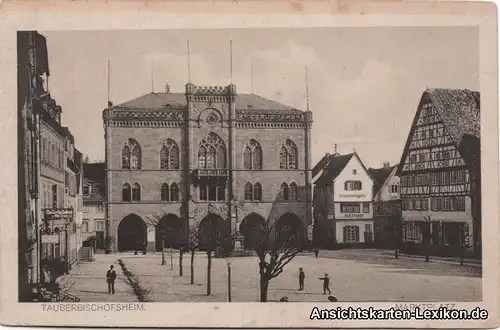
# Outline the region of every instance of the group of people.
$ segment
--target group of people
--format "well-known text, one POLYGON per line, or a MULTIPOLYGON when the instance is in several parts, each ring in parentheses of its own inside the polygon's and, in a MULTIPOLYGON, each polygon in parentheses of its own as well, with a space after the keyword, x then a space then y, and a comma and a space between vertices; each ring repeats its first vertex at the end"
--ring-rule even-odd
MULTIPOLYGON (((323 282, 323 294, 326 294, 327 291, 329 295, 331 295, 331 291, 329 287, 330 279, 327 273, 325 273, 324 276, 325 277, 317 278, 323 282)), ((305 272, 304 272, 302 267, 299 268, 299 273, 298 277, 299 281, 299 291, 303 291, 304 290, 305 276, 305 272)))

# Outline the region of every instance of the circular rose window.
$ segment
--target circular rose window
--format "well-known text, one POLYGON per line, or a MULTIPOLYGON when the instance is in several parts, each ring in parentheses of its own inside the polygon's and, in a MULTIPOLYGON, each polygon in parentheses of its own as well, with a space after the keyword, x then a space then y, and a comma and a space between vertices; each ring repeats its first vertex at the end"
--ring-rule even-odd
POLYGON ((208 125, 215 125, 219 122, 219 118, 217 114, 213 112, 212 112, 208 114, 205 120, 208 125))

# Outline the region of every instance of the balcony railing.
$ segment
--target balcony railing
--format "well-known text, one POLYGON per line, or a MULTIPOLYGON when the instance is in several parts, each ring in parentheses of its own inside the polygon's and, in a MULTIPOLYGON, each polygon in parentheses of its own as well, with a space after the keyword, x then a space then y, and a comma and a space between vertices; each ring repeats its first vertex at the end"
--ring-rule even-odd
POLYGON ((224 178, 228 176, 228 170, 226 169, 196 169, 194 175, 198 178, 224 178))

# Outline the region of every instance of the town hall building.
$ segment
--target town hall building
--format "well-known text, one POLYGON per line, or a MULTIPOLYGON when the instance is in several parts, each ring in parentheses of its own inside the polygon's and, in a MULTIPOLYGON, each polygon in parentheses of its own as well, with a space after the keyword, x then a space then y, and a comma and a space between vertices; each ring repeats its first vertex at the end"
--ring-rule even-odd
POLYGON ((105 137, 106 195, 106 234, 113 250, 134 250, 137 245, 147 245, 149 249, 159 249, 159 232, 177 233, 166 245, 176 244, 188 226, 215 227, 224 232, 237 232, 247 237, 255 225, 269 221, 279 229, 285 227, 297 234, 301 243, 305 240, 307 228, 311 223, 311 140, 312 112, 298 110, 253 94, 237 94, 235 85, 212 87, 200 87, 189 83, 185 85, 185 93, 172 93, 167 85, 165 93, 150 93, 116 106, 110 105, 103 113, 105 137))

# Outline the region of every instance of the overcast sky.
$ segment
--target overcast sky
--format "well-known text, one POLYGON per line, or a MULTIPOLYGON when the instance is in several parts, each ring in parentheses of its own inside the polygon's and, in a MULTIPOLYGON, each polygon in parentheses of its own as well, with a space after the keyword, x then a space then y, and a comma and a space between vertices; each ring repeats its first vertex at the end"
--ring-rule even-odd
POLYGON ((187 40, 190 39, 191 67, 191 82, 200 85, 227 85, 230 81, 229 40, 233 40, 233 81, 240 93, 254 93, 305 111, 305 67, 308 66, 310 108, 314 115, 312 151, 313 167, 326 152, 332 153, 336 143, 340 153, 348 153, 355 149, 367 167, 380 167, 385 160, 393 164, 399 161, 415 111, 423 91, 427 88, 455 88, 479 90, 479 76, 478 30, 473 27, 425 27, 335 28, 134 31, 104 32, 100 31, 40 32, 47 37, 51 75, 49 87, 52 95, 63 108, 63 124, 68 126, 75 137, 77 148, 92 160, 104 160, 104 136, 102 113, 107 104, 107 60, 111 60, 111 99, 115 105, 151 92, 154 71, 154 92, 163 92, 166 83, 170 84, 172 92, 182 92, 188 79, 187 40), (250 76, 253 66, 253 84, 250 76))

